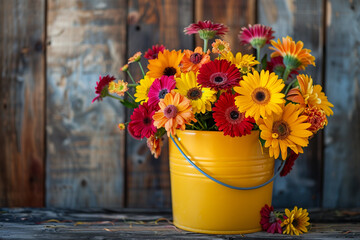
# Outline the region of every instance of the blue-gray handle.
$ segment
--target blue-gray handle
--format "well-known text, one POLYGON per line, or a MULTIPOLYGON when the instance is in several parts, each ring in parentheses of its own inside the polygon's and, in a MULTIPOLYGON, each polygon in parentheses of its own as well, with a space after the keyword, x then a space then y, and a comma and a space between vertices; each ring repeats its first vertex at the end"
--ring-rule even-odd
POLYGON ((184 158, 196 169, 201 173, 211 180, 219 184, 232 189, 239 190, 251 190, 259 188, 264 186, 268 184, 274 180, 280 173, 284 167, 286 161, 282 161, 281 165, 277 172, 276 172, 272 178, 265 182, 259 185, 251 187, 239 187, 230 185, 220 181, 211 176, 198 167, 195 163, 190 160, 182 150, 178 144, 174 139, 172 135, 170 135, 170 137, 173 142, 184 158))

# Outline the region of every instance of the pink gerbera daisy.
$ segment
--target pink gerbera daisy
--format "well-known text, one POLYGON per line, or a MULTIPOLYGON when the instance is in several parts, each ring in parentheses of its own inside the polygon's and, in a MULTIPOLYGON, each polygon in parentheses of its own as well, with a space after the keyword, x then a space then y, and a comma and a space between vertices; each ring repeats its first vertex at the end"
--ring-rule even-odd
POLYGON ((139 107, 134 109, 133 113, 130 118, 131 120, 129 124, 128 128, 131 134, 136 138, 144 138, 144 137, 148 138, 156 133, 157 129, 154 125, 154 121, 152 117, 157 109, 157 106, 149 105, 147 105, 149 104, 145 102, 141 105, 139 105, 139 107))
POLYGON ((281 219, 278 218, 275 213, 274 210, 273 206, 270 206, 270 208, 267 204, 261 209, 260 213, 261 215, 261 219, 260 223, 262 227, 263 230, 268 232, 271 233, 276 233, 274 232, 282 233, 281 223, 281 219))
POLYGON ((174 76, 167 76, 163 75, 161 78, 155 79, 151 86, 150 86, 148 94, 149 99, 148 102, 151 105, 157 105, 160 100, 164 98, 167 93, 171 92, 171 90, 175 88, 176 84, 176 81, 174 80, 174 76))
MULTIPOLYGON (((282 56, 279 56, 271 58, 270 62, 267 62, 267 70, 270 70, 268 71, 273 72, 280 77, 282 77, 284 73, 286 67, 285 66, 283 62, 283 58, 282 56)), ((291 71, 289 75, 289 78, 292 78, 299 74, 298 73, 295 68, 294 70, 291 71)))
POLYGON ((194 23, 189 25, 189 26, 184 29, 185 34, 192 35, 190 34, 195 34, 199 33, 201 39, 211 39, 218 35, 224 35, 227 31, 228 33, 228 27, 222 24, 217 23, 213 23, 208 20, 204 20, 206 21, 198 21, 198 23, 194 23))
POLYGON ((240 74, 239 70, 236 65, 224 59, 220 60, 216 60, 203 64, 199 70, 199 74, 197 79, 198 83, 204 87, 208 87, 215 90, 219 90, 228 89, 234 86, 239 85, 240 78, 240 74))
POLYGON ((274 32, 271 27, 265 26, 260 24, 256 24, 253 26, 251 26, 250 23, 248 28, 243 27, 240 32, 239 37, 240 42, 243 44, 251 44, 253 48, 262 48, 265 44, 269 44, 271 39, 275 39, 274 38, 273 34, 274 32))
POLYGON ((235 96, 229 91, 224 93, 223 93, 215 104, 215 107, 213 107, 213 117, 216 123, 215 123, 219 130, 223 131, 225 136, 229 135, 232 137, 239 136, 243 136, 247 134, 250 134, 253 127, 255 121, 252 117, 245 118, 245 113, 240 113, 238 109, 235 104, 235 99, 234 101, 235 96))
POLYGON ((105 98, 108 93, 108 88, 109 83, 115 80, 115 77, 107 75, 103 77, 99 76, 99 81, 95 83, 98 85, 95 88, 95 93, 98 94, 92 101, 92 103, 96 101, 96 100, 101 101, 104 96, 105 98))
POLYGON ((151 49, 150 47, 145 53, 144 57, 147 59, 157 59, 158 55, 159 52, 163 52, 165 49, 166 48, 162 45, 158 46, 160 45, 153 45, 151 49))

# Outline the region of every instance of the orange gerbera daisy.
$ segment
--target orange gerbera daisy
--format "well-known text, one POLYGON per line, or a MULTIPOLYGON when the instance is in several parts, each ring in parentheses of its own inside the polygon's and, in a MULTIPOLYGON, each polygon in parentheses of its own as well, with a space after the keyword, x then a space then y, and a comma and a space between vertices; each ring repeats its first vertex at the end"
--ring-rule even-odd
POLYGON ((173 50, 170 52, 171 51, 165 49, 163 52, 159 52, 158 54, 158 58, 156 59, 149 60, 149 63, 147 67, 149 70, 146 75, 147 75, 152 78, 161 78, 163 75, 168 76, 173 76, 180 77, 181 72, 180 69, 179 65, 182 59, 184 54, 180 52, 182 51, 181 50, 177 51, 173 50))
POLYGON ((141 59, 141 57, 142 53, 140 52, 135 53, 132 57, 131 56, 128 60, 128 64, 135 62, 139 62, 141 59))
POLYGON ((201 47, 197 47, 194 51, 188 50, 184 50, 184 55, 181 61, 180 68, 181 66, 181 71, 184 73, 191 71, 197 72, 202 65, 210 61, 210 50, 208 50, 206 54, 203 52, 201 47))
POLYGON ((291 70, 294 69, 299 69, 304 70, 306 66, 311 65, 315 66, 315 57, 310 54, 311 50, 307 49, 303 49, 304 44, 301 40, 296 43, 292 39, 291 37, 287 36, 286 38, 282 38, 282 44, 279 38, 277 42, 271 40, 272 47, 268 47, 276 52, 271 53, 271 58, 279 56, 283 56, 284 65, 291 70))
POLYGON ((175 131, 178 127, 185 131, 185 125, 190 123, 192 121, 197 122, 193 113, 190 100, 178 93, 173 90, 171 92, 165 95, 164 99, 161 99, 159 103, 160 110, 155 113, 153 117, 154 121, 154 126, 158 128, 165 127, 168 137, 170 134, 175 135, 175 131))

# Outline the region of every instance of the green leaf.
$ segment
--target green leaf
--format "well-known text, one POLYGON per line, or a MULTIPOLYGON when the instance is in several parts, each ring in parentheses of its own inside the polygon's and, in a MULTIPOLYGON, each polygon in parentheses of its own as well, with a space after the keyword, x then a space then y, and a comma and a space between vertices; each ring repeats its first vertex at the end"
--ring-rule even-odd
POLYGON ((126 107, 129 108, 137 108, 138 106, 138 104, 134 102, 126 100, 127 99, 121 99, 120 102, 122 104, 126 107))
POLYGON ((261 63, 262 69, 266 70, 267 66, 267 54, 265 54, 261 61, 261 63))

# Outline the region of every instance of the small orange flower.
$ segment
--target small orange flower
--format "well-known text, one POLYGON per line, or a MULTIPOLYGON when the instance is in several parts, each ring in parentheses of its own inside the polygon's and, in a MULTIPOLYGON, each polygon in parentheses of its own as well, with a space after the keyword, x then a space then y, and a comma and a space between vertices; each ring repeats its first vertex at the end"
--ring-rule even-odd
POLYGON ((212 52, 218 54, 225 55, 223 56, 227 55, 228 52, 230 52, 230 46, 227 42, 220 39, 215 39, 215 41, 216 42, 212 43, 212 52))
POLYGON ((126 64, 119 69, 124 72, 128 71, 128 69, 129 65, 127 64, 126 64))
POLYGON ((124 123, 120 123, 119 122, 118 127, 121 131, 125 130, 125 124, 124 123))
POLYGON ((202 65, 210 61, 210 50, 208 50, 206 54, 203 52, 201 47, 196 47, 198 48, 195 48, 194 52, 190 50, 184 50, 184 55, 182 59, 180 64, 181 70, 184 73, 191 71, 197 72, 202 65))
POLYGON ((128 64, 135 62, 139 62, 141 59, 141 57, 142 53, 140 52, 135 53, 132 57, 131 56, 128 60, 128 64))
POLYGON ((151 136, 151 137, 147 139, 147 145, 151 152, 157 160, 161 153, 161 149, 163 145, 163 141, 161 137, 151 136))
POLYGON ((322 110, 316 107, 308 107, 304 109, 303 115, 309 116, 308 117, 306 122, 310 123, 312 125, 307 129, 313 132, 314 134, 319 130, 324 128, 327 124, 328 123, 325 112, 322 110))
POLYGON ((185 125, 190 123, 192 121, 196 122, 196 120, 192 108, 191 101, 179 93, 172 90, 171 92, 165 95, 164 99, 161 99, 159 103, 160 110, 155 113, 153 117, 154 121, 154 126, 158 128, 165 127, 168 137, 170 134, 175 135, 175 130, 179 128, 182 130, 185 130, 185 125))
POLYGON ((128 83, 123 81, 124 80, 118 80, 118 83, 114 82, 114 81, 109 83, 108 89, 109 93, 115 93, 120 96, 124 96, 124 94, 128 89, 127 84, 128 86, 128 83))

